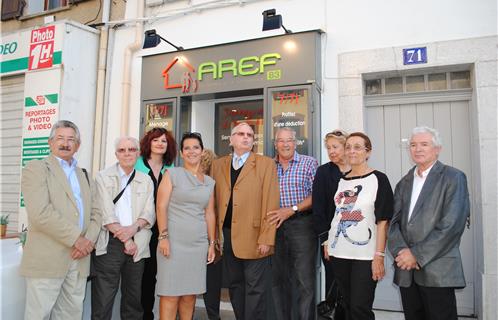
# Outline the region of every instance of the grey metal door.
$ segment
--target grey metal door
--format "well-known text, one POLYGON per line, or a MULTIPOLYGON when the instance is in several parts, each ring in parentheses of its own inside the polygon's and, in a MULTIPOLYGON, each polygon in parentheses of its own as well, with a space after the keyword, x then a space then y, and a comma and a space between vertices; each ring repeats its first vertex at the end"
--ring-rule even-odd
MULTIPOLYGON (((398 104, 370 106, 366 106, 366 130, 373 143, 373 151, 369 162, 371 166, 386 173, 394 190, 395 185, 400 179, 413 165, 408 154, 408 141, 412 128, 416 126, 425 125, 436 128, 441 133, 443 141, 443 148, 439 159, 446 164, 451 165, 464 171, 467 176, 471 198, 473 181, 471 160, 469 100, 450 99, 446 101, 433 102, 420 100, 416 103, 408 104, 398 104)), ((456 291, 458 311, 459 315, 474 315, 474 233, 472 223, 470 229, 465 230, 460 247, 462 254, 467 287, 456 291)), ((398 288, 392 284, 393 274, 392 259, 389 255, 386 260, 386 277, 377 285, 376 298, 374 304, 375 308, 391 310, 402 310, 399 292, 398 288)))

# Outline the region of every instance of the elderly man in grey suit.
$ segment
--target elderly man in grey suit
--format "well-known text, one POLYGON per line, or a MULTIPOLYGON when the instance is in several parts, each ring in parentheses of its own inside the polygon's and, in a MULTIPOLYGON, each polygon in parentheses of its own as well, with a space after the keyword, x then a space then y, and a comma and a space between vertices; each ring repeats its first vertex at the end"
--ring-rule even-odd
POLYGON ((26 277, 26 296, 25 319, 81 319, 87 279, 89 273, 90 259, 89 254, 93 249, 100 230, 101 218, 99 210, 92 207, 91 182, 87 173, 77 166, 77 161, 73 157, 78 150, 81 142, 80 133, 76 125, 70 121, 62 120, 53 125, 48 141, 52 154, 45 159, 30 161, 22 171, 22 189, 28 220, 28 232, 20 268, 20 274, 26 277))
POLYGON ((394 213, 389 232, 388 243, 389 250, 395 259, 395 269, 394 282, 400 289, 405 318, 409 320, 457 319, 455 288, 465 288, 464 273, 459 248, 460 242, 470 211, 466 177, 464 173, 457 169, 443 164, 438 159, 441 148, 439 134, 436 130, 426 127, 413 128, 410 144, 410 155, 416 166, 396 185, 394 213))

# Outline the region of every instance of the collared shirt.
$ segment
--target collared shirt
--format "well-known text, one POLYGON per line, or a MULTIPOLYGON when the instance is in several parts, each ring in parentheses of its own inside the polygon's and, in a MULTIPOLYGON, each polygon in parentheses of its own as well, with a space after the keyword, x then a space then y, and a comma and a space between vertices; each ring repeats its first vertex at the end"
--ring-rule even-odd
POLYGON ((280 189, 280 207, 290 207, 298 204, 312 194, 312 189, 313 181, 318 165, 317 160, 309 156, 299 154, 295 151, 293 159, 289 161, 287 169, 285 171, 282 166, 278 161, 278 155, 275 159, 277 166, 277 171, 280 189))
POLYGON ((120 175, 120 185, 121 187, 119 191, 126 187, 125 191, 117 202, 115 206, 115 213, 118 218, 121 225, 126 226, 133 224, 132 208, 131 199, 131 185, 127 187, 126 186, 133 172, 132 170, 128 176, 118 164, 118 171, 120 175))
POLYGON ((77 166, 77 160, 73 158, 70 163, 58 157, 56 157, 60 164, 67 178, 75 199, 79 213, 79 220, 78 224, 80 229, 83 229, 84 223, 84 208, 79 181, 75 170, 77 166))
POLYGON ((421 173, 421 175, 418 174, 418 168, 415 168, 414 172, 414 176, 410 206, 409 211, 408 220, 410 219, 419 196, 427 177, 435 162, 430 166, 430 167, 421 173))
POLYGON ((238 156, 234 153, 233 152, 232 159, 232 165, 235 169, 236 165, 235 161, 239 161, 239 165, 238 168, 242 167, 244 165, 248 158, 250 154, 250 151, 249 151, 239 156, 238 156))

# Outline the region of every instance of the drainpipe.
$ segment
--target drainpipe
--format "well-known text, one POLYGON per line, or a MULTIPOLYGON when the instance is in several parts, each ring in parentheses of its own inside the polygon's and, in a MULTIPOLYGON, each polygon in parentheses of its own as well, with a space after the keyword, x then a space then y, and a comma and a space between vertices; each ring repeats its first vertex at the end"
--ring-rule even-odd
POLYGON ((94 129, 93 146, 92 169, 92 173, 95 174, 101 169, 100 161, 103 145, 102 141, 103 123, 104 105, 105 89, 106 83, 105 83, 107 64, 108 39, 109 29, 107 24, 109 20, 111 4, 111 0, 104 0, 103 7, 102 20, 103 26, 100 33, 100 40, 98 58, 97 80, 96 89, 95 117, 94 121, 95 125, 94 129))
MULTIPOLYGON (((127 46, 125 50, 122 87, 123 97, 121 113, 121 127, 120 132, 121 136, 129 134, 129 123, 131 84, 131 65, 133 54, 142 47, 143 37, 143 21, 137 21, 135 27, 135 41, 127 46)), ((144 0, 137 0, 137 19, 143 18, 144 12, 144 0)))

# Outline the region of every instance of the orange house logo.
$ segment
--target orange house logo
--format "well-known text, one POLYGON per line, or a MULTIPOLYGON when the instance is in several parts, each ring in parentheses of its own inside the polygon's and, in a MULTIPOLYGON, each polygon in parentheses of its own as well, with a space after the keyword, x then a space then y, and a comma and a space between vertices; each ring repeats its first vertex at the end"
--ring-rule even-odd
POLYGON ((175 57, 166 67, 162 72, 164 79, 164 89, 170 89, 181 88, 183 93, 197 92, 198 87, 198 80, 192 77, 192 74, 195 74, 195 68, 184 59, 180 57, 175 57), (178 63, 180 67, 181 66, 185 67, 186 70, 183 72, 179 83, 170 83, 170 75, 169 73, 172 67, 178 63))

